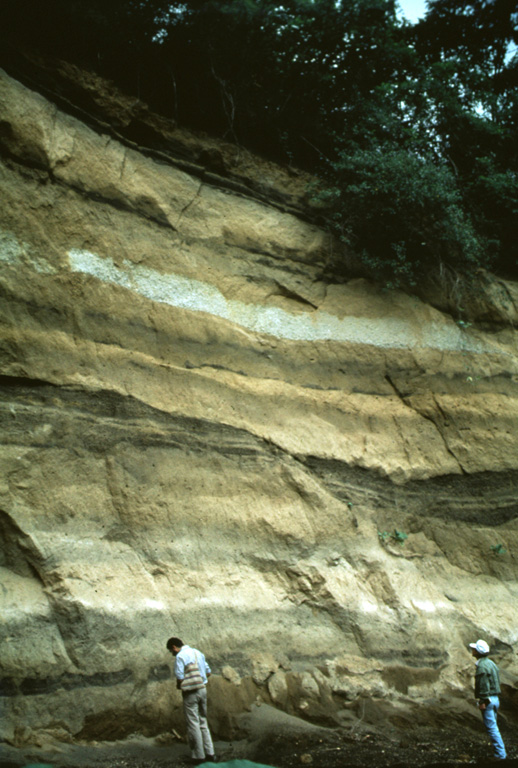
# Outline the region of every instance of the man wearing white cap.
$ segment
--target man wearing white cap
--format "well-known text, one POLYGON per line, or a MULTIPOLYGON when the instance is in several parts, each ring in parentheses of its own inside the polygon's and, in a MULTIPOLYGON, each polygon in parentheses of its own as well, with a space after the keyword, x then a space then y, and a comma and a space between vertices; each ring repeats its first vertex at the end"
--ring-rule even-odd
POLYGON ((500 684, 498 667, 488 656, 490 649, 485 641, 480 639, 475 643, 470 643, 471 653, 476 658, 477 669, 475 675, 475 696, 478 700, 478 704, 487 731, 490 737, 494 750, 494 755, 497 760, 505 760, 507 755, 505 748, 497 723, 497 714, 499 706, 500 684))

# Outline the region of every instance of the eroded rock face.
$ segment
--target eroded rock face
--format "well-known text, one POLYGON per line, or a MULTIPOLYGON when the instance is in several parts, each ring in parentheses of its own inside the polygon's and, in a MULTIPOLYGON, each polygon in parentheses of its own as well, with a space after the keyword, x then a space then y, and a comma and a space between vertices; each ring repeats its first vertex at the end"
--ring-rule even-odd
POLYGON ((384 293, 361 278, 335 285, 323 279, 332 246, 324 231, 291 213, 250 194, 190 175, 163 156, 159 160, 91 128, 4 74, 0 81, 2 167, 0 220, 2 473, 0 497, 2 616, 3 738, 13 742, 35 739, 39 732, 97 738, 159 732, 183 723, 164 642, 173 633, 204 650, 214 670, 210 691, 214 730, 223 739, 239 734, 239 715, 258 699, 324 725, 348 723, 351 716, 397 718, 411 700, 416 723, 445 695, 466 718, 473 670, 466 643, 483 636, 497 652, 508 702, 516 692, 517 596, 518 359, 515 329, 459 328, 451 317, 410 296, 384 293))

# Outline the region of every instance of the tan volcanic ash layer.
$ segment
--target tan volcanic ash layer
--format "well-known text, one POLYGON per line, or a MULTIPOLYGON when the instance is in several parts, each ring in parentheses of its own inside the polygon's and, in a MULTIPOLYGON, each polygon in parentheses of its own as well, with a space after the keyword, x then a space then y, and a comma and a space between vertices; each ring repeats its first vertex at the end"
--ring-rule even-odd
POLYGON ((205 180, 86 125, 3 73, 0 82, 2 166, 0 170, 1 362, 1 613, 2 738, 14 744, 35 742, 45 732, 59 737, 114 738, 137 731, 151 734, 182 725, 180 703, 171 681, 165 641, 172 633, 204 649, 215 672, 210 685, 212 724, 219 739, 238 735, 241 714, 257 699, 315 722, 346 725, 361 706, 366 722, 382 713, 386 722, 425 722, 441 702, 459 718, 477 717, 469 700, 473 668, 465 644, 483 636, 497 651, 509 713, 517 697, 518 435, 516 285, 506 283, 508 326, 459 328, 452 318, 413 296, 384 292, 360 278, 336 285, 321 278, 332 246, 323 231, 293 214, 295 193, 285 207, 264 202, 265 193, 289 200, 280 169, 249 157, 250 195, 205 180), (409 536, 402 545, 393 532, 409 536))

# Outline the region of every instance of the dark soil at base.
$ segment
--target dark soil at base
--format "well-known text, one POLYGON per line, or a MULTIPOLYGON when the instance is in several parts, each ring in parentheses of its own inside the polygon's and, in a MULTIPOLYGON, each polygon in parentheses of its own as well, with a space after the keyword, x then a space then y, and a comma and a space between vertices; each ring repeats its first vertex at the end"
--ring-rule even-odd
MULTIPOLYGON (((480 732, 469 729, 416 728, 406 732, 345 734, 337 731, 326 735, 310 733, 265 735, 257 742, 218 742, 216 746, 219 763, 237 759, 244 759, 278 768, 398 768, 435 768, 472 765, 480 767, 493 764, 491 747, 481 726, 480 732)), ((180 742, 162 743, 141 737, 134 737, 122 742, 67 744, 49 746, 16 748, 0 744, 0 768, 22 768, 30 765, 45 764, 54 768, 177 768, 191 766, 187 744, 180 742)), ((507 768, 518 768, 518 739, 512 728, 501 729, 508 752, 507 768)))
MULTIPOLYGON (((401 734, 386 736, 367 734, 356 737, 343 736, 323 741, 319 739, 314 740, 306 737, 292 739, 289 745, 277 736, 259 744, 252 760, 281 768, 365 768, 407 768, 424 768, 428 766, 460 766, 468 764, 480 766, 493 764, 492 749, 483 732, 477 734, 470 730, 463 732, 456 730, 421 729, 401 734)), ((518 767, 518 748, 513 747, 511 735, 503 732, 503 738, 507 740, 508 757, 504 765, 518 767)))

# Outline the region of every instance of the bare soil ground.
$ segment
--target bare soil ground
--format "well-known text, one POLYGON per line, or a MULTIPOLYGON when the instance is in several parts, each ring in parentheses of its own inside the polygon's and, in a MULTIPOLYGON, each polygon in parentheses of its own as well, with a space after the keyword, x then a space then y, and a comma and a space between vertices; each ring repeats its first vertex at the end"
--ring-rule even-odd
MULTIPOLYGON (((410 732, 390 735, 372 734, 360 735, 354 738, 338 736, 324 742, 310 738, 296 738, 288 745, 276 737, 260 745, 253 759, 280 768, 302 768, 305 764, 311 768, 351 768, 355 767, 392 768, 424 768, 428 766, 459 766, 468 764, 481 766, 491 762, 492 751, 484 732, 465 731, 442 729, 423 728, 410 732)), ((518 766, 518 749, 511 747, 508 751, 507 766, 513 765, 518 766)), ((510 734, 505 734, 502 729, 504 738, 511 744, 510 734)))
MULTIPOLYGON (((452 728, 418 728, 386 735, 380 732, 360 733, 354 735, 320 729, 298 733, 288 732, 271 735, 265 733, 255 741, 216 742, 219 763, 243 759, 278 768, 390 768, 440 768, 471 765, 480 767, 491 764, 491 749, 481 723, 480 730, 452 728)), ((0 744, 0 768, 20 768, 31 765, 44 765, 56 768, 176 768, 185 768, 190 765, 188 745, 177 741, 168 742, 136 736, 121 742, 70 744, 17 748, 0 744)), ((508 750, 507 768, 518 768, 518 740, 512 728, 502 724, 502 734, 508 750)))

